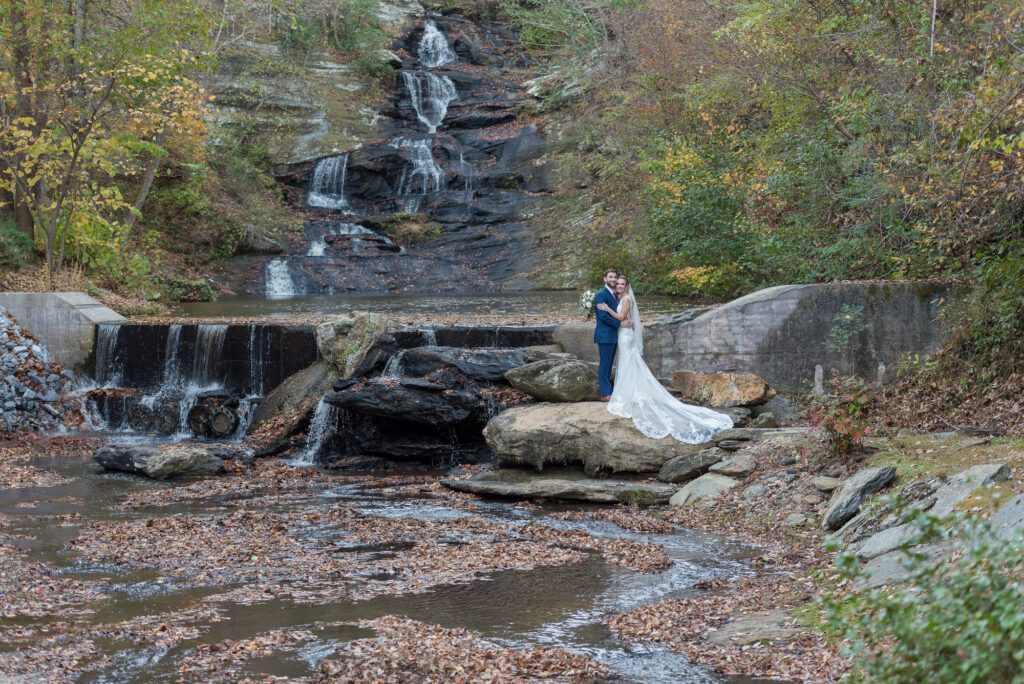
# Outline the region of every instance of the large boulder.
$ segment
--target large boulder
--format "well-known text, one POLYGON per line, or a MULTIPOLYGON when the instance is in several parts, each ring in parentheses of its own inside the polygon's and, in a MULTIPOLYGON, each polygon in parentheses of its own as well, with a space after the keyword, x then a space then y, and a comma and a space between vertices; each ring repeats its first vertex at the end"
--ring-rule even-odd
POLYGON ((1010 469, 1004 464, 994 464, 978 464, 952 476, 947 483, 938 488, 935 493, 936 502, 929 511, 932 515, 945 516, 953 512, 958 504, 968 498, 979 488, 991 486, 996 482, 1005 481, 1010 477, 1010 469))
POLYGON ((726 476, 713 473, 707 473, 688 483, 670 498, 669 505, 676 507, 680 507, 700 501, 712 501, 719 498, 725 492, 739 484, 738 480, 726 476))
POLYGON ((622 503, 635 503, 643 505, 659 505, 667 503, 676 488, 666 484, 602 478, 594 479, 575 473, 560 472, 540 473, 509 469, 498 469, 483 473, 473 478, 457 480, 443 480, 442 484, 454 490, 478 495, 514 498, 568 500, 607 504, 622 503))
POLYGON ((577 359, 557 358, 549 358, 526 364, 506 373, 505 378, 512 386, 525 392, 540 401, 553 402, 578 402, 599 400, 597 366, 577 359))
POLYGON ((723 460, 728 452, 716 447, 708 448, 694 453, 686 453, 678 455, 666 462, 659 471, 658 478, 661 482, 674 483, 680 483, 695 479, 707 472, 713 466, 723 460))
POLYGON ((470 378, 487 382, 501 380, 507 372, 524 364, 526 359, 526 352, 519 349, 463 349, 450 347, 426 346, 409 349, 403 352, 402 363, 405 375, 422 377, 446 368, 453 368, 470 378))
POLYGON ((164 479, 187 475, 205 475, 216 474, 224 470, 223 459, 235 454, 221 446, 193 444, 159 446, 121 445, 103 447, 94 454, 94 460, 107 470, 119 471, 143 475, 157 479, 164 479))
POLYGON ((608 412, 606 403, 599 402, 543 403, 517 407, 504 412, 490 420, 484 430, 484 437, 503 465, 530 466, 540 470, 549 464, 582 464, 586 473, 591 476, 600 471, 623 472, 656 472, 674 456, 699 452, 705 446, 680 443, 669 437, 656 440, 643 436, 629 419, 617 417, 608 412))
POLYGON ((672 373, 672 387, 680 392, 685 399, 713 407, 734 407, 739 406, 748 407, 762 404, 775 397, 775 392, 764 379, 755 374, 747 372, 716 371, 712 372, 682 370, 672 373))
POLYGON ((339 316, 318 326, 316 330, 318 348, 323 358, 340 377, 348 378, 365 376, 382 367, 398 349, 393 336, 388 333, 391 326, 389 319, 378 313, 357 313, 350 315, 339 316))
POLYGON ((595 322, 570 321, 557 326, 552 335, 554 342, 560 346, 563 351, 571 354, 585 361, 597 363, 599 361, 598 354, 598 348, 594 341, 595 322))
POLYGON ((330 391, 332 382, 330 368, 326 362, 322 360, 290 376, 270 392, 254 411, 248 430, 250 434, 263 424, 267 419, 295 409, 301 404, 312 398, 318 399, 330 391))
POLYGON ((891 466, 880 468, 865 468, 843 482, 842 486, 833 493, 830 503, 823 517, 823 528, 830 530, 838 530, 859 512, 860 508, 866 497, 877 492, 889 484, 895 478, 896 468, 891 466))

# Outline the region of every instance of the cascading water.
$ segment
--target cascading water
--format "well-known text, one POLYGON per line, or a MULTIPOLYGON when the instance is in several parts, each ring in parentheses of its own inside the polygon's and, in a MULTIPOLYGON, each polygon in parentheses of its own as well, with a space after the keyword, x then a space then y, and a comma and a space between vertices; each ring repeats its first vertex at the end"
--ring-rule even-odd
POLYGON ((392 146, 404 150, 411 167, 404 171, 399 186, 399 195, 404 196, 418 194, 423 195, 442 190, 445 184, 445 172, 434 159, 430 140, 399 138, 392 142, 392 146))
POLYGON ((319 463, 320 456, 327 442, 336 431, 340 410, 321 399, 317 405, 309 426, 305 446, 301 455, 292 462, 298 465, 315 465, 319 463))
POLYGON ((424 33, 418 48, 418 57, 420 62, 424 67, 433 68, 442 66, 456 60, 456 56, 443 33, 438 29, 432 20, 426 19, 424 26, 424 33))
POLYGON ((436 330, 432 328, 425 328, 420 330, 421 335, 425 346, 437 346, 437 341, 436 330))
POLYGON ((122 361, 117 356, 117 345, 121 328, 120 324, 102 323, 98 325, 96 341, 95 372, 95 378, 97 383, 102 386, 115 386, 119 384, 123 373, 122 361))
POLYGON ((404 357, 405 351, 403 350, 390 357, 382 373, 378 378, 382 381, 397 381, 401 380, 404 373, 404 357))
POLYGON ((434 133, 445 117, 449 106, 450 102, 458 98, 457 92, 453 83, 449 77, 427 72, 402 71, 402 76, 418 120, 425 125, 429 133, 434 133))
POLYGON ((338 210, 350 210, 349 204, 345 196, 345 188, 349 155, 344 154, 321 159, 318 163, 313 174, 307 199, 308 206, 338 210))
POLYGON ((280 258, 269 261, 265 270, 265 293, 268 298, 293 297, 299 293, 291 276, 287 260, 280 258))

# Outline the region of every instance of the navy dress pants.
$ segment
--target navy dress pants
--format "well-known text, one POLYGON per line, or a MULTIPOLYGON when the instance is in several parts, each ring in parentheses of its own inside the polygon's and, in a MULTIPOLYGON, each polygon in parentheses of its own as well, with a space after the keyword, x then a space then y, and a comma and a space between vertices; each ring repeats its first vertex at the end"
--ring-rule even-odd
POLYGON ((612 369, 617 346, 614 342, 606 344, 598 344, 599 350, 599 366, 598 370, 599 382, 599 392, 601 397, 605 397, 610 396, 613 390, 612 377, 612 369))

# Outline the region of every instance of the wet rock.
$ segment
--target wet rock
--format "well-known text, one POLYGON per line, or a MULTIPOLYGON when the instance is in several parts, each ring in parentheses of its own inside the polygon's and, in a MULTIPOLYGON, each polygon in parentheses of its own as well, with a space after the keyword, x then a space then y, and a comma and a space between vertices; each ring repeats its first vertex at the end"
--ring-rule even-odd
POLYGON ((589 476, 601 471, 620 472, 657 472, 673 456, 698 452, 706 447, 680 443, 669 437, 658 440, 647 438, 637 431, 631 420, 612 416, 603 402, 582 402, 578 403, 541 403, 513 408, 498 415, 489 421, 483 433, 487 443, 497 455, 499 462, 505 465, 528 466, 541 470, 548 465, 581 464, 589 476))
POLYGON ((675 489, 672 485, 612 479, 592 479, 579 473, 560 471, 545 473, 534 473, 510 469, 498 469, 465 480, 445 480, 441 483, 454 490, 481 495, 513 498, 570 500, 609 504, 620 503, 638 503, 644 505, 660 505, 668 502, 675 489))
POLYGON ((663 465, 658 474, 658 479, 663 482, 672 483, 680 483, 695 479, 706 472, 720 462, 728 454, 720 448, 709 448, 695 453, 681 454, 672 458, 663 465))
POLYGON ((845 481, 839 489, 834 492, 830 504, 823 517, 823 528, 831 530, 838 530, 849 520, 855 516, 866 497, 880 490, 891 482, 895 477, 896 471, 895 467, 863 469, 845 481))
POLYGON ((394 387, 377 383, 365 383, 342 392, 330 393, 323 398, 325 402, 334 406, 364 415, 420 425, 437 426, 454 426, 479 417, 483 402, 480 396, 471 391, 457 390, 440 393, 435 390, 399 385, 394 387))
POLYGON ((711 407, 752 406, 762 404, 774 397, 775 393, 763 378, 752 373, 742 372, 715 371, 709 372, 683 370, 674 372, 672 378, 672 386, 681 392, 685 398, 711 407))
POLYGON ((751 455, 743 453, 738 453, 711 466, 709 470, 711 472, 732 477, 739 479, 744 479, 750 475, 756 468, 756 464, 755 459, 751 455))
POLYGON ((491 382, 502 380, 507 372, 525 364, 526 352, 518 349, 463 349, 448 347, 429 346, 413 348, 405 351, 403 358, 405 374, 415 376, 426 376, 445 368, 454 368, 466 376, 480 381, 491 382))
POLYGON ((670 498, 669 505, 679 507, 700 501, 712 501, 720 498, 723 493, 736 486, 739 481, 729 477, 712 473, 707 473, 688 483, 670 498))
POLYGON ((394 337, 388 334, 391 323, 385 316, 376 313, 357 313, 352 315, 340 316, 318 326, 316 330, 317 345, 322 357, 341 378, 363 377, 383 367, 386 362, 398 349, 394 337))
POLYGON ((562 359, 557 358, 541 360, 527 364, 506 372, 505 379, 513 386, 541 401, 554 402, 571 402, 594 401, 599 400, 597 366, 575 359, 562 359))
POLYGON ((227 453, 222 449, 193 444, 167 446, 117 445, 102 448, 94 454, 94 460, 107 470, 119 471, 143 475, 157 479, 164 479, 188 475, 209 475, 224 471, 223 458, 227 453))

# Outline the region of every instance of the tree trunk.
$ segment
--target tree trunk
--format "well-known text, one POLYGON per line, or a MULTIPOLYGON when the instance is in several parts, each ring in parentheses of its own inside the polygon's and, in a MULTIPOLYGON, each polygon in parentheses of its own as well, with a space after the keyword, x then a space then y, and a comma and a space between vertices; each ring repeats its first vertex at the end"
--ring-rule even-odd
MULTIPOLYGON (((33 117, 34 110, 31 93, 32 82, 31 69, 31 48, 28 33, 28 27, 23 2, 17 1, 10 6, 11 37, 11 46, 15 88, 14 117, 19 118, 33 117)), ((33 199, 15 185, 13 193, 15 222, 17 227, 34 239, 34 225, 31 209, 26 203, 33 199)), ((19 168, 23 160, 22 155, 16 155, 12 163, 19 168)))
MULTIPOLYGON (((158 169, 160 161, 159 157, 154 155, 148 162, 136 200, 133 206, 135 211, 129 215, 126 221, 126 225, 129 230, 133 227, 142 208, 152 187, 155 178, 155 174, 158 169)), ((162 147, 166 139, 168 127, 166 124, 161 130, 156 139, 156 144, 162 147)))

